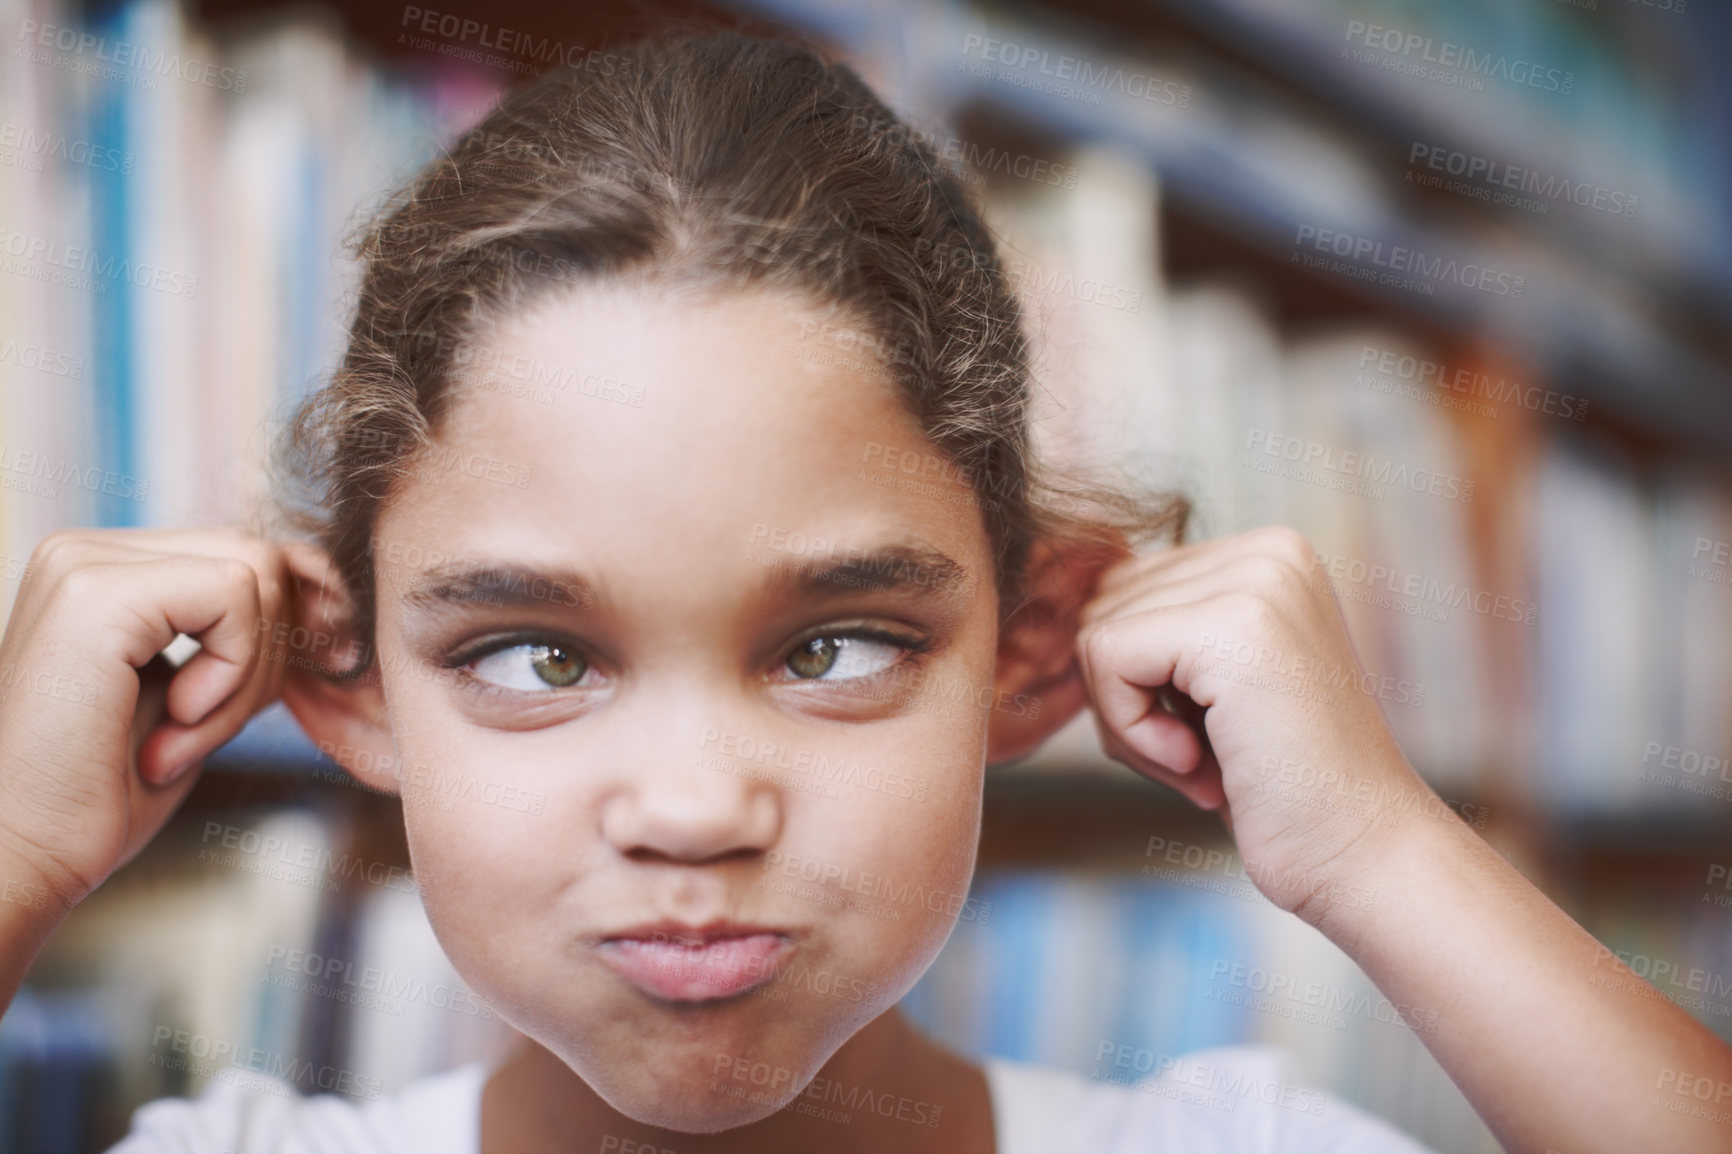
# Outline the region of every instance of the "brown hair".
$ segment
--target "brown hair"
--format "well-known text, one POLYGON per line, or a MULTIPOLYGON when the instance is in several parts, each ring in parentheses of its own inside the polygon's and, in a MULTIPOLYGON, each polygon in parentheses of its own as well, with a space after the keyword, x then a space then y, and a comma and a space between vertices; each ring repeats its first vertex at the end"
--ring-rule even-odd
POLYGON ((374 620, 372 528, 393 484, 413 473, 450 407, 458 357, 482 325, 578 280, 629 272, 722 287, 751 285, 793 289, 852 318, 935 448, 948 478, 972 489, 994 549, 1003 619, 1023 597, 1030 543, 1039 538, 1107 553, 1167 534, 1181 541, 1191 507, 1183 496, 1046 476, 1030 458, 1029 346, 992 238, 958 180, 853 71, 799 44, 712 32, 648 40, 610 53, 596 66, 555 68, 516 92, 385 205, 355 246, 364 268, 346 352, 330 384, 302 400, 278 448, 285 473, 278 511, 329 551, 352 599, 357 635, 370 653, 374 620))

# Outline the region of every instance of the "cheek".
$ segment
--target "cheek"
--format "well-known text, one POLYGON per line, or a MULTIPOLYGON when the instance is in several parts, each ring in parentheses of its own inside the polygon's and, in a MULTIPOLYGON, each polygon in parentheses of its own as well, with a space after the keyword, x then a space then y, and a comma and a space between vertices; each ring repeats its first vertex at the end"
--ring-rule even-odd
POLYGON ((398 739, 404 767, 400 783, 406 836, 412 864, 429 921, 451 961, 478 992, 495 1000, 501 992, 502 962, 517 946, 517 939, 542 924, 532 913, 544 909, 569 878, 573 854, 558 852, 563 840, 551 828, 556 820, 553 801, 506 774, 489 772, 487 757, 464 757, 461 742, 409 738, 400 730, 398 739), (429 753, 435 749, 444 751, 436 760, 429 753))
POLYGON ((917 980, 947 938, 967 896, 978 843, 983 773, 977 739, 963 724, 934 716, 925 724, 903 726, 893 745, 862 749, 833 797, 806 792, 789 798, 786 824, 778 852, 765 861, 760 886, 768 908, 798 911, 825 923, 854 977, 898 997, 917 980))

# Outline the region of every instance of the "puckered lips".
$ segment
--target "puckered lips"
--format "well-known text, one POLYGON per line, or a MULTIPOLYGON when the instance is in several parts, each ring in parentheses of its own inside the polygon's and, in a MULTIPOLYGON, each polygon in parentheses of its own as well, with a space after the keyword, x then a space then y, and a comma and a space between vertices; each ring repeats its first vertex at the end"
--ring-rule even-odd
POLYGON ((738 997, 772 981, 792 943, 789 933, 771 928, 717 920, 698 926, 667 920, 635 926, 602 935, 597 950, 606 965, 651 998, 665 1002, 696 1003, 738 997))

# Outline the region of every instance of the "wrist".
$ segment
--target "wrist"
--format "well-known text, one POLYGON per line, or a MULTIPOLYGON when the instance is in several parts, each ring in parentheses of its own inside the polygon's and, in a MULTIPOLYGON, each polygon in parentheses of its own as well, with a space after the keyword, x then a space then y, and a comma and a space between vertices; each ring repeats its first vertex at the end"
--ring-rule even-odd
POLYGON ((46 882, 45 878, 9 845, 0 844, 0 1014, 4 1014, 40 951, 64 920, 70 908, 46 882))
MULTIPOLYGON (((1438 798, 1436 806, 1414 805, 1382 809, 1332 861, 1323 881, 1293 912, 1351 955, 1371 932, 1390 924, 1396 910, 1423 904, 1436 872, 1472 853, 1474 846, 1486 848, 1477 834, 1438 798)), ((1437 796, 1421 784, 1427 796, 1437 796)))
POLYGON ((42 868, 7 837, 0 840, 0 933, 9 947, 39 939, 33 945, 38 946, 47 940, 82 896, 69 894, 63 881, 57 882, 53 871, 42 868))

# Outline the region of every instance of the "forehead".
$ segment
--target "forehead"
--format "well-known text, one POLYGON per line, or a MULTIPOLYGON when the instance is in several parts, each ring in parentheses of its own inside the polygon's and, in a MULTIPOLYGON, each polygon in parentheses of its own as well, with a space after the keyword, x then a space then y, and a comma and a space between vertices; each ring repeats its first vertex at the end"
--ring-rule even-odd
POLYGON ((602 284, 581 287, 486 328, 458 354, 457 392, 434 448, 395 489, 376 534, 436 559, 506 554, 523 559, 569 560, 578 547, 586 564, 602 565, 595 543, 606 542, 606 563, 645 572, 671 568, 695 577, 706 558, 730 558, 766 541, 841 550, 894 538, 928 540, 973 570, 988 563, 979 507, 954 469, 922 468, 920 483, 910 484, 908 462, 933 463, 937 455, 882 367, 865 353, 857 324, 799 297, 767 291, 701 295, 651 287, 602 284))

